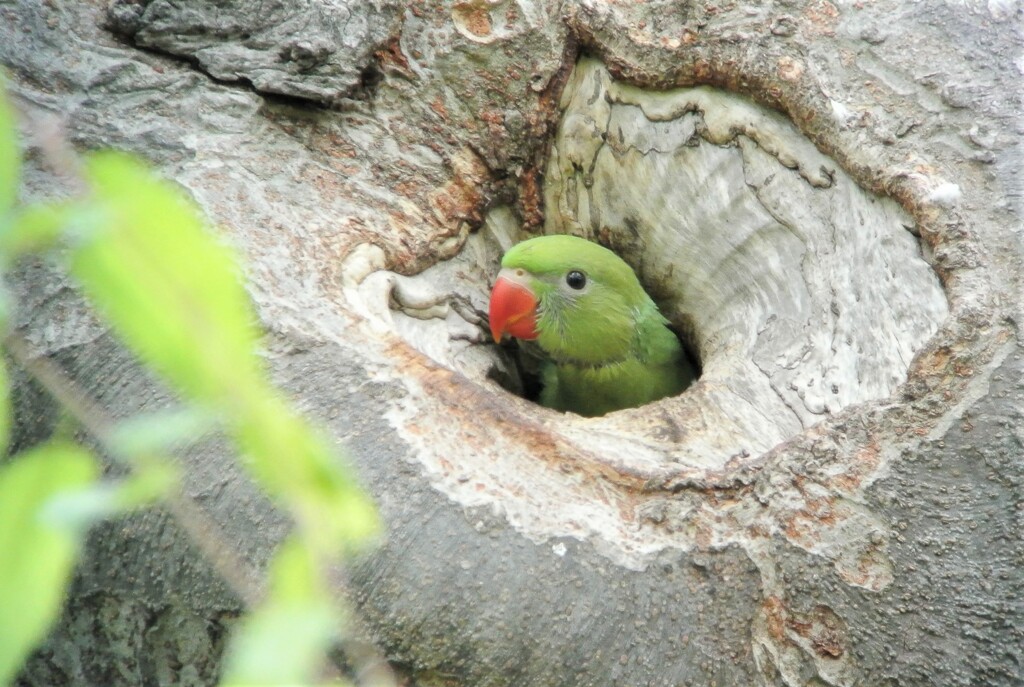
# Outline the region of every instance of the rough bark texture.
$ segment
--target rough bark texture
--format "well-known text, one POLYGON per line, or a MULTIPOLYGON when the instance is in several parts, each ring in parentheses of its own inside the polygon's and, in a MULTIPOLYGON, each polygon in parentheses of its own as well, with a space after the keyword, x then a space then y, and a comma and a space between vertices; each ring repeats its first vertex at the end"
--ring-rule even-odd
MULTIPOLYGON (((351 569, 351 587, 375 639, 394 663, 423 685, 1017 685, 1024 679, 1024 593, 1021 296, 1021 16, 1017 4, 788 1, 751 4, 543 2, 359 3, 48 2, 0 2, 0 52, 28 128, 56 117, 79 148, 111 146, 138 151, 188 190, 247 259, 250 289, 267 331, 267 359, 278 381, 349 450, 388 524, 387 543, 351 569), (518 387, 514 355, 488 343, 480 318, 501 250, 529 232, 570 230, 608 243, 630 260, 705 364, 702 380, 678 398, 592 420, 552 413, 502 389, 518 387)), ((163 514, 154 511, 95 532, 60 625, 22 674, 24 684, 209 684, 238 605, 163 514)), ((29 263, 12 276, 24 333, 117 416, 171 403, 83 306, 73 284, 44 264, 29 263)), ((217 517, 256 575, 287 526, 217 444, 183 454, 188 494, 217 517)), ((55 415, 48 399, 24 383, 19 386, 19 444, 45 436, 55 415)), ((58 185, 30 144, 24 198, 44 197, 58 185)))

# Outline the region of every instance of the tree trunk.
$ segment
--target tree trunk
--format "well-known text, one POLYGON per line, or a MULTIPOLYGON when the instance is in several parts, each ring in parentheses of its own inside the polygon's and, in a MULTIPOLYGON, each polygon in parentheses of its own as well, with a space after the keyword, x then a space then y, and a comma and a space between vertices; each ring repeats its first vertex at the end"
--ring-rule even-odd
MULTIPOLYGON (((393 664, 422 685, 1018 685, 1024 678, 1024 592, 1021 311, 1021 12, 1015 4, 789 1, 750 4, 458 2, 444 7, 394 1, 223 3, 116 0, 111 4, 15 0, 0 6, 0 51, 29 131, 56 119, 79 149, 114 146, 139 152, 184 187, 246 259, 250 290, 267 333, 266 358, 278 382, 347 449, 387 521, 387 541, 350 570, 350 587, 373 638, 393 664), (482 318, 503 248, 543 231, 583 235, 611 246, 631 263, 702 366, 702 379, 679 397, 590 420, 530 403, 514 349, 490 344, 482 318)), ((24 684, 206 684, 215 680, 225 635, 240 607, 163 513, 151 512, 106 525, 93 535, 60 625, 21 675, 24 684)), ((12 275, 24 334, 117 417, 173 402, 110 338, 64 276, 33 262, 12 275)), ((214 515, 256 576, 288 525, 245 478, 224 446, 207 442, 183 454, 187 495, 214 515)), ((18 444, 46 436, 55 416, 50 401, 20 384, 18 444)), ((45 197, 60 185, 29 146, 23 199, 45 197)))

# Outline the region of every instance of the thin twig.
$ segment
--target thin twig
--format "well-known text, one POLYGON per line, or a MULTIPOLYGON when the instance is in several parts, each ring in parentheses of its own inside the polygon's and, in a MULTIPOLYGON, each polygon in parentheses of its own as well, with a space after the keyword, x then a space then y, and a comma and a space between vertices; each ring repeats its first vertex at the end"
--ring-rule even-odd
MULTIPOLYGON (((198 548, 201 553, 248 609, 258 606, 263 597, 263 590, 251 580, 257 576, 243 559, 233 553, 233 549, 223 536, 216 522, 192 500, 179 493, 166 496, 162 503, 198 548)), ((133 468, 131 456, 119 455, 109 437, 115 422, 66 376, 60 368, 45 357, 32 355, 30 344, 19 334, 12 332, 3 341, 11 356, 40 382, 97 440, 109 456, 129 469, 133 468)), ((376 645, 367 638, 371 636, 358 614, 354 612, 348 617, 349 633, 342 633, 342 645, 355 669, 360 685, 365 681, 376 687, 396 687, 397 681, 389 663, 376 645)), ((35 125, 36 139, 45 160, 49 162, 55 173, 70 184, 74 193, 84 193, 88 190, 77 154, 61 133, 59 124, 51 123, 49 129, 35 125)), ((332 680, 339 676, 337 665, 328 660, 323 675, 332 680)))
MULTIPOLYGON (((95 403, 55 364, 45 357, 32 354, 30 345, 22 335, 14 332, 8 334, 4 341, 5 350, 27 371, 96 439, 110 457, 129 470, 134 469, 134 460, 114 450, 111 438, 114 422, 104 410, 95 403)), ((262 599, 262 591, 252 581, 253 574, 249 565, 235 554, 216 523, 190 499, 179 493, 166 495, 162 503, 217 572, 248 609, 256 607, 262 599)), ((380 687, 394 687, 397 682, 389 664, 380 651, 372 642, 352 636, 370 637, 358 614, 353 613, 348 617, 349 633, 341 642, 345 653, 355 670, 358 684, 368 684, 380 687)), ((322 676, 335 681, 342 676, 330 661, 323 669, 322 676)), ((342 585, 341 580, 334 578, 335 585, 342 585)))
MULTIPOLYGON (((134 467, 132 459, 112 449, 111 435, 114 423, 105 412, 84 394, 59 368, 47 358, 33 355, 27 341, 19 333, 9 333, 4 342, 5 349, 25 369, 100 443, 107 455, 129 469, 134 467)), ((215 521, 191 500, 179 493, 166 495, 162 503, 221 577, 246 606, 253 607, 261 601, 262 593, 252 581, 251 568, 243 559, 236 555, 215 521)))

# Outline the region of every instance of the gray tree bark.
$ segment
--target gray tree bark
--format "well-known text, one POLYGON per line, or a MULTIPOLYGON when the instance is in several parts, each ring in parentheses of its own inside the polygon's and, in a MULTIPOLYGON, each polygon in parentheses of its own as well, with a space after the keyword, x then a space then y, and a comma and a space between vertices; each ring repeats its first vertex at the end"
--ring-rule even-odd
MULTIPOLYGON (((421 685, 1018 685, 1024 681, 1024 471, 1021 258, 1021 10, 1015 2, 842 2, 785 0, 763 3, 460 2, 442 5, 389 2, 208 3, 125 0, 99 3, 13 1, 0 4, 0 54, 29 131, 57 120, 79 148, 115 147, 136 151, 185 188, 246 258, 249 286, 267 334, 266 359, 280 385, 347 448, 388 524, 387 542, 350 569, 351 590, 373 638, 393 664, 421 685), (593 420, 547 411, 524 399, 513 352, 489 343, 481 317, 502 249, 540 231, 578 233, 612 246, 630 261, 703 366, 701 381, 677 398, 593 420)), ((239 604, 162 512, 148 512, 103 526, 93 535, 60 624, 20 677, 26 685, 210 684, 239 604)), ((25 335, 117 417, 174 403, 113 340, 66 279, 44 263, 28 263, 11 278, 25 335)), ((188 496, 217 518, 255 578, 288 526, 216 442, 182 454, 188 496)), ((24 382, 18 386, 18 446, 47 435, 56 415, 52 402, 24 382)), ((45 197, 61 186, 29 142, 23 198, 45 197)))

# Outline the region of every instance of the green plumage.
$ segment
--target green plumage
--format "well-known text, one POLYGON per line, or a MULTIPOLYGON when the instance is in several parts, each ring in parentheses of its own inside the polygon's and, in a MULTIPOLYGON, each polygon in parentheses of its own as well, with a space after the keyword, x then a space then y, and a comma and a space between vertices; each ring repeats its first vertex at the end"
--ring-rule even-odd
POLYGON ((683 391, 696 377, 676 337, 667 327, 667 322, 643 288, 630 267, 610 250, 578 237, 561 235, 539 237, 517 244, 504 255, 502 267, 525 270, 530 287, 537 299, 537 342, 548 359, 542 371, 541 405, 591 417, 620 409, 637 406, 683 391), (576 290, 566 282, 568 274, 577 270, 585 276, 585 287, 576 290))

